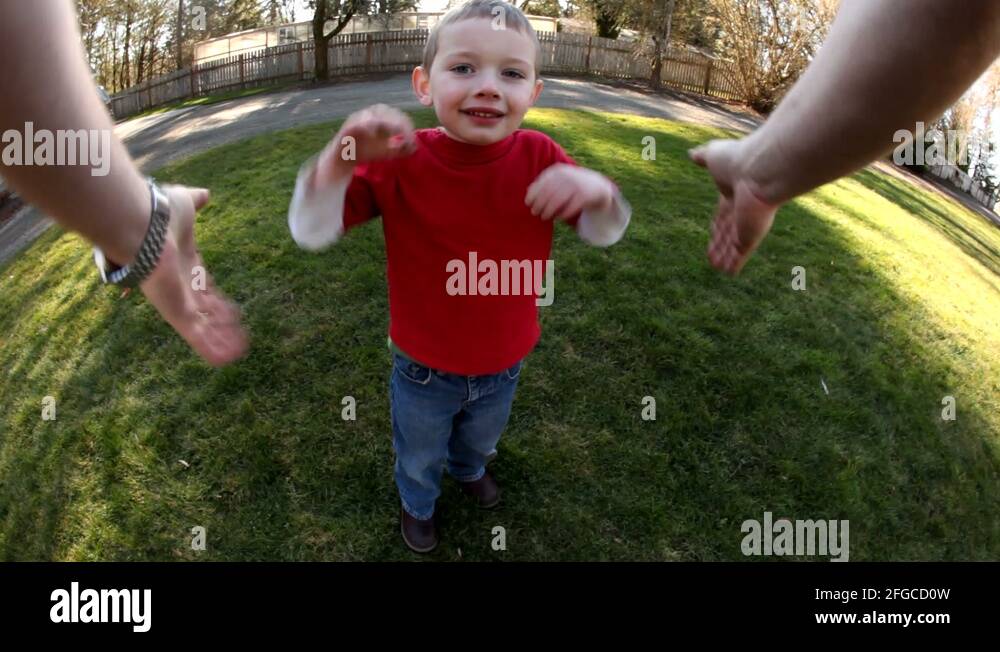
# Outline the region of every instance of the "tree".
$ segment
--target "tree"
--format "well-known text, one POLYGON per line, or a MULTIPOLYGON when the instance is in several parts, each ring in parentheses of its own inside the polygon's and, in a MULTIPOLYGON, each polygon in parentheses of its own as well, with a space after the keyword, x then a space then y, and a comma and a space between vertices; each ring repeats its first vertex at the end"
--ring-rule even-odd
POLYGON ((558 18, 563 14, 558 0, 526 0, 518 7, 523 13, 538 16, 546 16, 554 18, 558 18))
POLYGON ((716 22, 711 11, 710 0, 630 0, 627 25, 641 33, 632 55, 637 58, 649 60, 650 66, 650 85, 654 88, 660 88, 664 60, 669 57, 671 42, 693 45, 712 50, 716 39, 716 22))
POLYGON ((316 80, 325 81, 329 79, 328 60, 328 48, 330 39, 343 30, 356 13, 365 11, 369 3, 365 0, 318 0, 313 0, 315 8, 312 21, 315 59, 314 69, 316 80), (325 32, 325 25, 331 13, 336 20, 334 27, 329 32, 325 32))
POLYGON ((936 122, 935 128, 939 130, 943 137, 942 141, 949 158, 948 162, 955 165, 964 171, 969 172, 969 140, 974 131, 974 124, 978 111, 977 103, 973 93, 969 92, 964 95, 936 122))
POLYGON ((183 5, 183 0, 177 0, 176 18, 174 40, 175 38, 176 65, 176 69, 180 70, 183 66, 183 18, 184 14, 183 5))
POLYGON ((998 146, 993 118, 1000 107, 1000 62, 995 62, 974 87, 974 102, 977 106, 976 117, 973 122, 974 128, 973 136, 970 140, 970 173, 976 183, 985 191, 995 197, 1000 187, 997 171, 1000 164, 998 157, 998 146))
POLYGON ((370 0, 310 0, 310 5, 315 9, 312 21, 315 59, 315 78, 320 81, 329 80, 328 53, 330 39, 341 32, 355 16, 378 14, 386 18, 403 11, 413 10, 416 5, 416 0, 378 0, 374 3, 370 0), (335 24, 329 31, 324 31, 328 20, 335 24))
POLYGON ((232 33, 256 28, 264 26, 265 21, 260 0, 230 0, 225 9, 225 33, 232 33))
POLYGON ((629 15, 629 8, 627 0, 587 0, 588 8, 593 14, 598 37, 617 39, 629 15))
POLYGON ((719 35, 718 19, 713 10, 711 0, 676 0, 675 8, 673 12, 671 30, 671 37, 674 41, 696 46, 703 49, 714 51, 716 47, 719 35))
POLYGON ((95 54, 95 43, 98 38, 100 25, 106 14, 106 5, 100 0, 78 0, 77 5, 77 13, 85 49, 92 69, 97 65, 97 58, 95 54))
POLYGON ((642 37, 635 50, 635 55, 641 58, 648 58, 651 64, 650 75, 650 85, 655 89, 659 89, 661 84, 663 57, 668 53, 671 36, 672 23, 676 5, 676 0, 638 0, 633 7, 634 14, 633 23, 639 30, 642 37))
POLYGON ((264 0, 263 5, 263 10, 265 14, 268 25, 276 25, 289 22, 294 11, 293 0, 264 0))
POLYGON ((151 79, 157 72, 156 68, 158 48, 163 40, 163 29, 168 22, 167 0, 147 0, 140 8, 140 40, 139 55, 136 66, 136 82, 140 83, 145 79, 151 79))
POLYGON ((764 113, 770 112, 790 86, 796 81, 820 46, 835 15, 839 0, 713 0, 712 6, 720 26, 720 52, 735 63, 736 71, 733 81, 740 90, 743 100, 752 107, 764 113))
POLYGON ((125 32, 123 50, 123 58, 121 72, 121 78, 120 88, 126 88, 131 87, 130 64, 130 57, 131 33, 137 7, 132 0, 125 0, 124 10, 125 16, 125 32))
POLYGON ((263 24, 268 3, 278 2, 282 8, 288 0, 179 0, 77 0, 77 11, 83 44, 91 67, 98 82, 113 93, 128 86, 191 64, 194 42, 263 24))

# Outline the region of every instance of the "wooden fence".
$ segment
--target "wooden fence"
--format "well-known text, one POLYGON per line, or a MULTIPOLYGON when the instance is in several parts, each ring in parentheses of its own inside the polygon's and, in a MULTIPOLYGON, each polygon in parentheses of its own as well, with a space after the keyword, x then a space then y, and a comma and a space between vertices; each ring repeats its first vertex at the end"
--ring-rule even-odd
MULTIPOLYGON (((313 78, 314 58, 312 42, 301 42, 271 47, 252 53, 233 56, 179 70, 144 82, 112 96, 112 108, 116 117, 126 117, 163 104, 220 92, 264 86, 289 81, 304 81, 313 78)), ((584 74, 610 78, 647 80, 651 72, 649 60, 634 57, 632 43, 579 34, 539 33, 542 52, 541 69, 542 74, 584 74)), ((415 29, 337 35, 331 39, 328 55, 330 77, 381 72, 408 72, 420 64, 428 29, 415 29)), ((731 64, 693 52, 672 49, 662 63, 661 78, 664 85, 732 101, 740 99, 731 64)))

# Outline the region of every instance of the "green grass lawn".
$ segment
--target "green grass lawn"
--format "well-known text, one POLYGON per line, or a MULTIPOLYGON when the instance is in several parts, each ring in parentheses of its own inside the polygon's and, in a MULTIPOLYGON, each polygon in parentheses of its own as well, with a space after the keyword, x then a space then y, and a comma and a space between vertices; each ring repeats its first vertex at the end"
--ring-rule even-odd
MULTIPOLYGON (((712 271, 704 254, 716 193, 707 176, 686 160, 687 148, 721 132, 659 120, 558 110, 532 110, 524 126, 551 133, 579 162, 614 177, 633 204, 633 224, 622 242, 607 250, 588 248, 567 228, 556 229, 556 303, 542 310, 543 338, 525 365, 511 420, 492 470, 506 491, 499 511, 479 512, 448 479, 439 506, 443 541, 431 560, 739 560, 745 518, 849 519, 851 560, 1000 558, 1000 231, 955 203, 870 170, 812 193, 783 210, 771 236, 738 280, 712 271), (507 551, 495 553, 490 546, 494 525, 506 528, 507 551), (956 397, 957 420, 942 421, 942 397, 956 397), (657 398, 657 421, 641 420, 646 395, 657 398), (794 266, 806 268, 807 291, 791 289, 794 266), (657 159, 642 160, 643 136, 656 137, 657 159)), ((387 301, 381 224, 373 220, 321 255, 299 251, 287 231, 286 212, 298 166, 333 134, 336 123, 288 130, 215 149, 162 170, 160 179, 211 187, 215 199, 199 216, 201 250, 221 286, 242 304, 253 339, 252 354, 238 364, 215 371, 197 359, 141 298, 98 286, 89 249, 77 236, 53 229, 0 273, 0 429, 0 558, 76 560, 387 560, 415 558, 399 540, 388 403, 387 301), (356 423, 339 418, 345 394, 359 402, 356 423), (191 528, 206 527, 207 550, 191 550, 191 528), (40 419, 45 395, 57 400, 57 421, 40 419)), ((431 112, 413 113, 417 127, 434 126, 431 112)))

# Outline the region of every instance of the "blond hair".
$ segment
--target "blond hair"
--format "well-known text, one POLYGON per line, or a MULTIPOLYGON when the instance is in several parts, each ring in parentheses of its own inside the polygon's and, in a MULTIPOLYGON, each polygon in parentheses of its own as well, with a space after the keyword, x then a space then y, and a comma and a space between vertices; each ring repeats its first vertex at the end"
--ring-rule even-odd
POLYGON ((431 30, 424 48, 422 65, 428 76, 437 52, 440 29, 465 20, 485 18, 493 19, 500 15, 504 29, 509 27, 529 37, 535 45, 534 72, 537 78, 540 65, 541 53, 540 43, 536 33, 529 20, 517 6, 503 0, 470 0, 448 11, 431 30), (496 11, 497 6, 501 11, 496 11))

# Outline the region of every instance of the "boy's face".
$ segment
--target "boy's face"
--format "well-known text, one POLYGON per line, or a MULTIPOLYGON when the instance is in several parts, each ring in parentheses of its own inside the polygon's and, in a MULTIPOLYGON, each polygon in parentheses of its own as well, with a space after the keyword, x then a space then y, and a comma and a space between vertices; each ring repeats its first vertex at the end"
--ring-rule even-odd
POLYGON ((544 84, 534 76, 535 45, 530 37, 513 29, 495 29, 493 20, 483 18, 462 21, 442 28, 438 36, 438 50, 429 72, 420 66, 414 70, 412 78, 414 90, 423 105, 434 107, 438 119, 448 135, 463 142, 484 145, 502 140, 519 127, 528 108, 533 105, 544 84), (469 113, 473 108, 493 113, 494 117, 479 117, 469 113))

